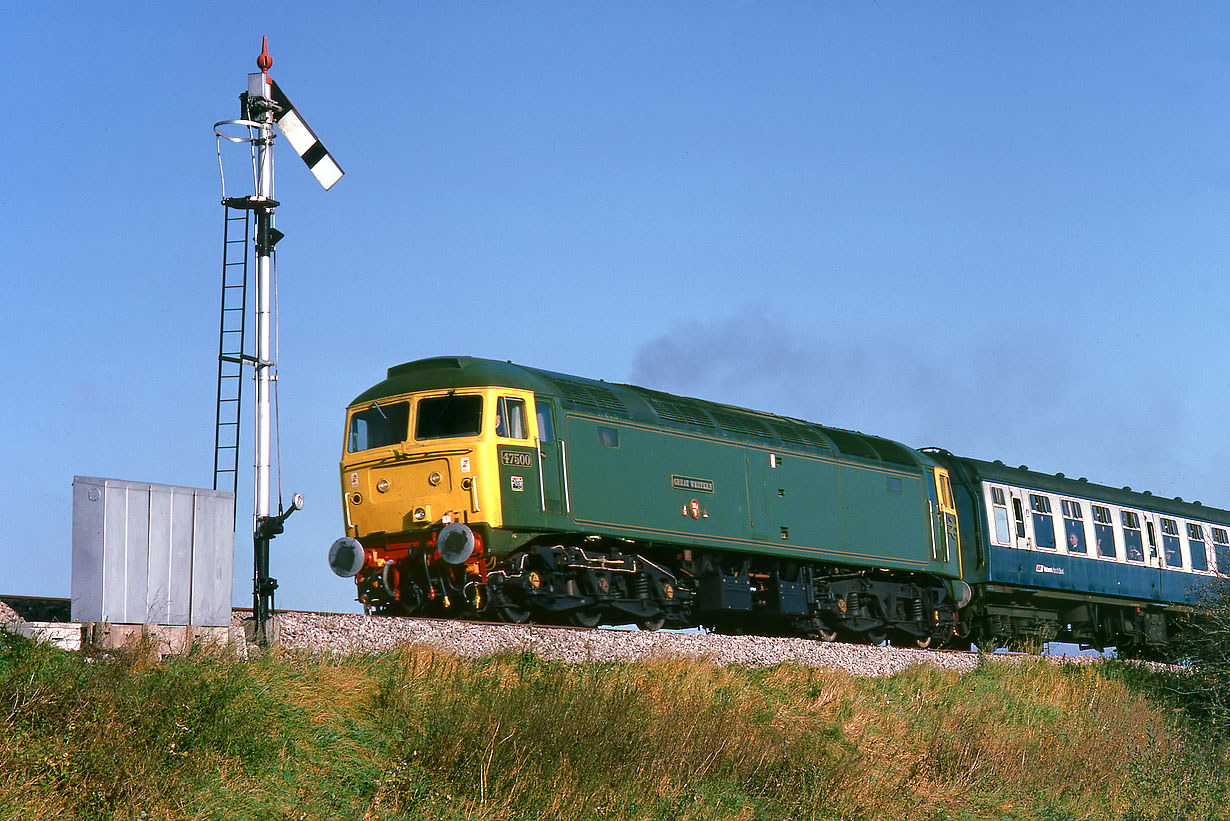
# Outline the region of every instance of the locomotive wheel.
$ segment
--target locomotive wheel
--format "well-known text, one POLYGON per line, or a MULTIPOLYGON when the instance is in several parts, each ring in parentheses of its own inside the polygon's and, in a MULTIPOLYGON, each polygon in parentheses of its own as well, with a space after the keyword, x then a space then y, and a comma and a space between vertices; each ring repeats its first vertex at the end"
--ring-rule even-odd
POLYGON ((529 621, 530 613, 529 609, 511 602, 505 602, 493 607, 493 614, 498 621, 517 624, 524 623, 529 621))
POLYGON ((929 648, 933 642, 933 637, 929 635, 921 637, 902 632, 895 635, 891 638, 891 644, 895 647, 903 647, 923 649, 929 648))
POLYGON ((638 629, 651 632, 659 630, 665 624, 665 616, 649 619, 645 619, 637 622, 638 629))
POLYGON ((584 607, 571 611, 567 616, 567 621, 574 626, 586 628, 592 628, 597 626, 603 621, 603 612, 601 608, 596 607, 584 607))
POLYGON ((817 630, 817 635, 820 640, 826 642, 832 642, 837 640, 838 634, 837 629, 820 626, 817 630))

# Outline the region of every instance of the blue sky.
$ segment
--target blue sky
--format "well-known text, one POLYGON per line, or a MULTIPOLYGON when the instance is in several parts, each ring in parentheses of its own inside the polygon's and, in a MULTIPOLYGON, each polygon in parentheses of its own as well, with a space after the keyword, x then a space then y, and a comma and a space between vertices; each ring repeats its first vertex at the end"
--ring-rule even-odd
MULTIPOLYGON (((308 497, 272 548, 279 607, 353 610, 353 587, 329 573, 324 553, 342 529, 338 474, 344 406, 394 364, 430 355, 473 354, 739 404, 952 451, 1230 507, 1225 369, 1230 167, 1230 13, 1223 5, 883 3, 504 3, 220 4, 2 4, 0 12, 4 67, 0 239, 9 309, 0 334, 6 352, 0 418, 9 430, 0 495, 0 593, 68 595, 74 474, 208 487, 212 468, 222 206, 212 123, 238 116, 237 100, 267 34, 276 79, 348 173, 323 193, 282 140, 278 149, 282 489, 308 497)), ((250 603, 250 482, 240 485, 235 603, 250 603)), ((241 175, 228 164, 228 194, 248 193, 241 175)))

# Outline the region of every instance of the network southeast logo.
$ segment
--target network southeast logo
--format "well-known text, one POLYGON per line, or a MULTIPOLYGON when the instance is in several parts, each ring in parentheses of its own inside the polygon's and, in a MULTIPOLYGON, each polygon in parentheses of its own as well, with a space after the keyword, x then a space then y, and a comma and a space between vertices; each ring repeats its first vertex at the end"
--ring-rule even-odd
POLYGON ((1056 568, 1041 564, 1037 564, 1034 572, 1046 574, 1065 575, 1065 572, 1063 568, 1056 568))

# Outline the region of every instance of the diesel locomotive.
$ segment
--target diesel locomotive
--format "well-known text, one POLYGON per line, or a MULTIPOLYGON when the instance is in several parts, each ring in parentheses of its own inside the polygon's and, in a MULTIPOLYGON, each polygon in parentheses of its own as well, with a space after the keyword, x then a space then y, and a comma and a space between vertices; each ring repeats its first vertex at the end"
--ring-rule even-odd
POLYGON ((645 629, 704 626, 712 630, 905 645, 991 648, 1013 642, 1063 640, 1134 654, 1163 655, 1191 602, 1193 589, 1230 564, 1230 511, 955 456, 941 449, 914 449, 888 439, 732 406, 485 359, 440 356, 399 365, 348 405, 341 471, 345 533, 328 551, 333 572, 356 580, 358 599, 370 614, 421 615, 589 626, 634 623, 645 629))

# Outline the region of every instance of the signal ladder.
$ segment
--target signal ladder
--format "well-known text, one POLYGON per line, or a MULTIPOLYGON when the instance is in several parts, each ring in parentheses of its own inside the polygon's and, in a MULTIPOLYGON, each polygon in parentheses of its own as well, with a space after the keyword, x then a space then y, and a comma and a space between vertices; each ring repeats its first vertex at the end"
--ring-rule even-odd
POLYGON ((229 198, 223 201, 225 208, 222 277, 214 472, 213 489, 237 491, 243 364, 255 362, 254 357, 244 354, 249 245, 252 235, 252 207, 248 198, 229 198))

